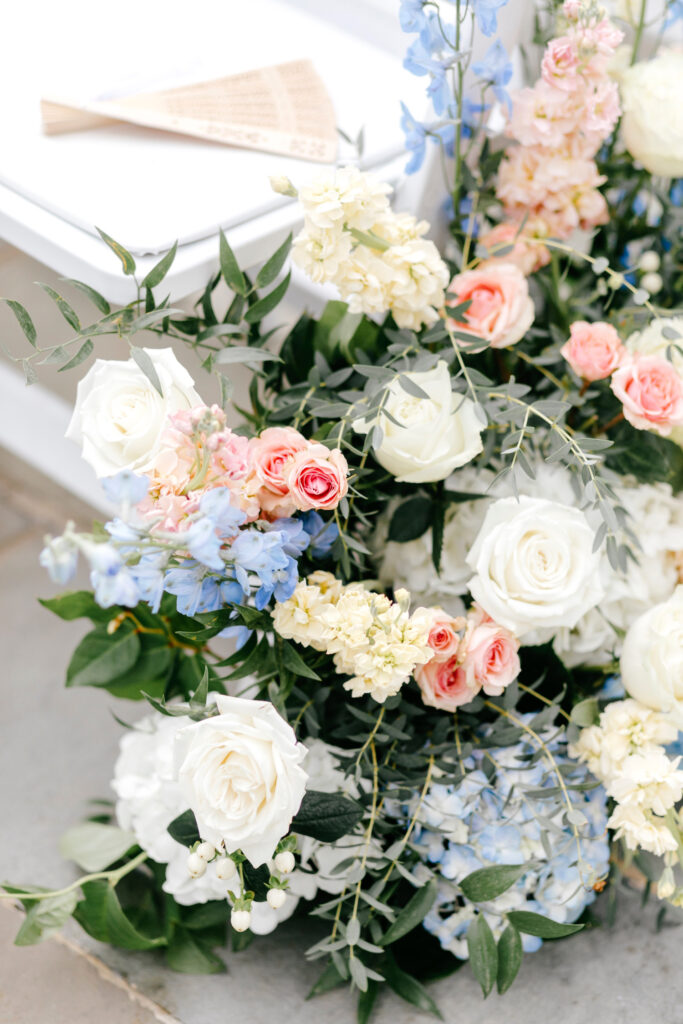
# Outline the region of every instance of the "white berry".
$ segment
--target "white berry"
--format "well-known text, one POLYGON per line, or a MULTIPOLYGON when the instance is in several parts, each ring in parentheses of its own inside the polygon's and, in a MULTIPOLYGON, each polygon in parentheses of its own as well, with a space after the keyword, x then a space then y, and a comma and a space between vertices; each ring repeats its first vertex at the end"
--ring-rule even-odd
POLYGON ((206 862, 198 853, 194 852, 189 855, 187 863, 187 868, 190 875, 194 878, 199 878, 206 872, 207 864, 206 862))
POLYGON ((287 894, 284 890, 277 888, 270 888, 267 893, 267 903, 275 910, 280 909, 284 904, 287 898, 287 894))
POLYGON ((212 844, 204 841, 197 846, 195 853, 204 860, 208 862, 215 856, 216 850, 212 844))
POLYGON ((249 928, 251 921, 251 912, 244 910, 235 910, 233 909, 231 913, 231 924, 235 931, 240 932, 244 932, 249 928))
POLYGON ((639 283, 641 287, 648 291, 652 295, 657 294, 663 288, 663 280, 660 274, 655 272, 650 272, 645 274, 644 274, 639 283))
POLYGON ((274 863, 277 870, 284 874, 289 874, 294 870, 295 864, 295 859, 293 853, 289 851, 285 851, 276 855, 274 863))
POLYGON ((659 256, 654 250, 648 250, 642 253, 638 261, 638 266, 640 270, 646 273, 649 272, 655 272, 659 270, 661 261, 659 256))
POLYGON ((229 879, 233 878, 237 871, 235 864, 231 858, 226 857, 218 860, 215 867, 215 873, 217 878, 224 881, 228 881, 229 879))

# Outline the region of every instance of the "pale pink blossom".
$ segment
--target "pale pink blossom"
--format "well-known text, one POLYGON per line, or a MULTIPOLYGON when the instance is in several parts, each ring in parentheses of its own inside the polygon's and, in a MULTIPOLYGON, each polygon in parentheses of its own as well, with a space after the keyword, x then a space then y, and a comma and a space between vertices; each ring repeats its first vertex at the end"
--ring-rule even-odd
POLYGON ((623 405, 624 417, 637 429, 651 429, 663 436, 668 435, 673 427, 683 425, 683 384, 673 365, 665 359, 655 356, 643 356, 626 359, 612 377, 611 388, 623 405))
POLYGON ((511 632, 498 624, 482 609, 475 605, 468 616, 468 625, 465 641, 465 653, 462 667, 472 687, 482 688, 487 695, 498 696, 518 677, 520 671, 519 642, 511 632))
POLYGON ((626 351, 614 327, 606 322, 589 323, 585 321, 577 321, 570 325, 570 337, 560 351, 576 374, 587 381, 595 381, 607 378, 617 369, 625 355, 626 351))
POLYGON ((541 79, 531 88, 525 88, 515 94, 512 114, 508 130, 510 135, 526 147, 541 146, 550 149, 556 149, 564 145, 566 136, 576 132, 579 126, 579 121, 584 112, 581 106, 575 102, 575 97, 541 79))
POLYGON ((542 78, 547 84, 565 92, 570 92, 577 87, 578 79, 577 71, 579 64, 579 58, 575 39, 570 36, 563 36, 551 40, 548 44, 542 62, 542 78))
POLYGON ((317 509, 334 509, 348 492, 348 463, 339 449, 330 450, 323 444, 310 444, 307 448, 296 453, 288 465, 286 480, 288 491, 296 508, 302 511, 317 509))
POLYGON ((428 706, 451 712, 455 711, 459 706, 470 703, 481 688, 458 663, 457 657, 444 661, 434 659, 425 665, 416 668, 414 674, 421 691, 423 703, 428 706))
POLYGON ((519 224, 512 222, 502 222, 480 236, 479 241, 484 248, 490 252, 490 258, 479 266, 490 265, 491 260, 504 260, 517 266, 526 277, 550 261, 550 255, 548 249, 538 242, 533 241, 525 231, 521 231, 519 224), (504 249, 499 253, 495 250, 504 249))
POLYGON ((522 338, 533 322, 535 312, 533 302, 529 295, 528 284, 521 270, 513 263, 492 261, 485 266, 456 275, 449 286, 447 305, 456 306, 469 301, 469 307, 461 315, 462 319, 449 321, 454 328, 477 336, 494 348, 500 348, 514 344, 522 338))

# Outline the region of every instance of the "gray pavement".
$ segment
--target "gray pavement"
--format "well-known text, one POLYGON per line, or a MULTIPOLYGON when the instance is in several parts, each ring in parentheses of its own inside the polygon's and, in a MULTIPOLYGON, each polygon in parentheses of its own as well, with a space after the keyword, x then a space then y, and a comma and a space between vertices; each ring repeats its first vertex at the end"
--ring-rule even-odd
MULTIPOLYGON (((84 815, 90 797, 106 796, 120 730, 110 713, 115 701, 93 690, 66 691, 63 686, 64 668, 84 625, 63 623, 37 605, 36 597, 56 592, 36 562, 44 531, 58 528, 69 515, 87 521, 89 513, 0 453, 0 619, 2 634, 3 699, 0 719, 3 843, 0 852, 0 878, 54 886, 74 878, 71 867, 59 860, 58 835, 84 815)), ((169 1024, 264 1024, 293 1017, 301 1024, 344 1024, 355 1020, 354 1003, 343 989, 310 1002, 303 1001, 319 969, 304 962, 301 953, 312 940, 305 921, 289 922, 273 935, 255 941, 247 951, 228 956, 228 974, 198 977, 171 973, 156 954, 130 954, 95 943, 72 924, 66 930, 66 941, 51 940, 37 948, 14 948, 11 943, 20 915, 5 908, 0 913, 0 1024, 151 1024, 154 1020, 169 1024)), ((656 900, 640 915, 637 897, 625 895, 617 925, 546 946, 525 960, 518 980, 506 997, 491 996, 485 1003, 468 970, 431 988, 448 1024, 581 1024, 593 1020, 606 1024, 683 1024, 683 929, 670 926, 655 934, 656 900)), ((376 1024, 408 1024, 429 1019, 389 996, 381 1002, 376 1024)), ((135 717, 137 709, 116 703, 121 718, 135 717)))

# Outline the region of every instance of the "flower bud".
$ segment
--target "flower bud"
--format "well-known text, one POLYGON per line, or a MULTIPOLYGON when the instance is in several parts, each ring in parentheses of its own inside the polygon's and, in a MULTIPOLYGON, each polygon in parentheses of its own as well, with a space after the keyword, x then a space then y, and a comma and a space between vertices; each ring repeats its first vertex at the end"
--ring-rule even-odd
POLYGON ((280 909, 284 904, 286 902, 287 896, 286 892, 282 889, 278 888, 270 888, 267 893, 267 903, 275 910, 280 909))
POLYGON ((660 899, 670 899, 674 894, 676 888, 673 871, 669 866, 663 872, 657 884, 657 897, 660 899))
POLYGON ((216 851, 213 845, 209 842, 203 841, 196 848, 195 852, 199 857, 208 862, 215 856, 216 851))
POLYGON ((215 867, 215 873, 217 878, 223 881, 227 881, 233 878, 237 872, 237 869, 232 859, 228 857, 225 857, 218 860, 215 867))
POLYGON ((293 853, 289 851, 285 851, 276 855, 274 862, 277 870, 284 874, 289 874, 294 870, 295 864, 295 859, 293 853))
POLYGON ((276 193, 295 198, 297 197, 298 193, 296 189, 288 177, 283 175, 272 175, 269 179, 271 187, 276 193))
POLYGON ((659 256, 654 250, 648 250, 642 253, 638 261, 638 267, 643 273, 651 272, 655 272, 659 270, 661 261, 659 256))
POLYGON ((199 878, 205 873, 207 865, 206 861, 197 853, 195 852, 189 855, 187 862, 187 868, 190 875, 194 878, 199 878))
POLYGON ((250 911, 233 909, 231 913, 231 923, 234 930, 238 932, 244 932, 250 927, 251 919, 251 915, 250 911))
POLYGON ((651 295, 657 294, 663 288, 663 280, 660 274, 655 272, 650 272, 643 275, 639 282, 642 288, 646 289, 651 295))

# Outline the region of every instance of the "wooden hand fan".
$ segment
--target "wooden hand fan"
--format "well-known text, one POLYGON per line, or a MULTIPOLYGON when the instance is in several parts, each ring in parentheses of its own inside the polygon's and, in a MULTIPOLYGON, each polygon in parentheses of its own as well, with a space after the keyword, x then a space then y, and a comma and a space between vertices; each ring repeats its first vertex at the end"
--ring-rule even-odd
POLYGON ((89 129, 121 121, 251 149, 261 150, 319 162, 334 162, 338 143, 334 110, 324 84, 309 60, 298 60, 209 81, 113 99, 76 101, 44 98, 40 104, 45 134, 58 134, 89 129))

